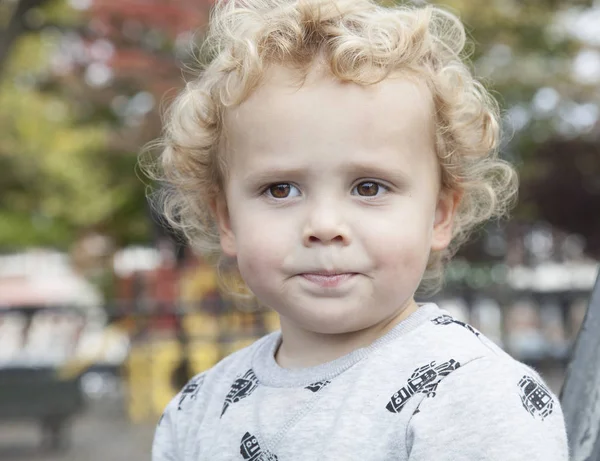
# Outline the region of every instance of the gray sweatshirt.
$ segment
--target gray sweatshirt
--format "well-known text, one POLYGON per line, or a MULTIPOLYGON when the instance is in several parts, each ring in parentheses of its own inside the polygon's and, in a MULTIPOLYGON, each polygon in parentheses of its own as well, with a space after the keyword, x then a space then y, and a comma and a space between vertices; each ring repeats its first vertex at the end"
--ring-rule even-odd
POLYGON ((558 400, 534 370, 515 360, 474 328, 451 317, 448 312, 433 304, 426 304, 374 343, 331 362, 305 369, 283 369, 273 359, 281 338, 279 331, 265 336, 250 346, 227 357, 211 369, 194 377, 168 405, 157 427, 153 447, 153 461, 317 461, 402 461, 513 460, 568 461, 568 450, 563 415, 558 400))

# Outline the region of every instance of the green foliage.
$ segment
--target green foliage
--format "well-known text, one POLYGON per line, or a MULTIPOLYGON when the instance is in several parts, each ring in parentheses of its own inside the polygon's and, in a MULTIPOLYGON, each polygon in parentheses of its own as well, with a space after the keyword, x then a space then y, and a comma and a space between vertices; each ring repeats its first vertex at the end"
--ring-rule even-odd
POLYGON ((38 34, 21 37, 13 54, 7 74, 0 84, 0 248, 13 249, 30 245, 47 245, 66 247, 80 234, 88 230, 101 229, 119 241, 142 240, 147 234, 147 225, 144 215, 143 186, 134 175, 135 155, 111 151, 108 144, 109 134, 106 123, 78 124, 77 102, 66 100, 60 94, 40 92, 35 82, 47 71, 47 58, 57 44, 38 34))

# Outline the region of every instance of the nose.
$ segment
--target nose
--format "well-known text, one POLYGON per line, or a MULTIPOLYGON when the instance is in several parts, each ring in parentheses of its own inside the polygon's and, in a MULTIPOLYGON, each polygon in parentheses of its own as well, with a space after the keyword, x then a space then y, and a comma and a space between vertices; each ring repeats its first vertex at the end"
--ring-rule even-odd
POLYGON ((303 242, 305 246, 324 245, 336 244, 346 246, 350 244, 350 231, 346 222, 343 217, 343 213, 339 206, 332 203, 320 203, 311 207, 303 232, 303 242))

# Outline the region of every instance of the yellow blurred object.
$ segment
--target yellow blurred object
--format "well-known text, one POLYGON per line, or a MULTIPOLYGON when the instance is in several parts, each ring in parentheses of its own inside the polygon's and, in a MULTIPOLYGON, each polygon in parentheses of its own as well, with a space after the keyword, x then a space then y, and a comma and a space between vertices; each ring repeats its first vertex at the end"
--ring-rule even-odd
POLYGON ((193 372, 197 374, 210 368, 216 364, 220 359, 221 353, 218 346, 214 343, 203 341, 196 341, 190 345, 190 361, 193 372))
POLYGON ((166 341, 153 345, 153 361, 151 369, 151 373, 152 403, 155 414, 160 414, 178 390, 174 388, 172 381, 173 374, 181 359, 181 345, 175 341, 166 341))
MULTIPOLYGON (((182 359, 182 352, 181 345, 174 339, 156 341, 132 347, 126 366, 128 383, 127 406, 129 417, 133 422, 140 422, 155 419, 163 412, 166 406, 179 390, 173 385, 173 376, 182 359)), ((214 366, 219 360, 221 356, 219 348, 214 342, 206 341, 195 341, 189 344, 190 352, 190 364, 194 373, 199 373, 214 366)))
POLYGON ((182 321, 185 332, 189 337, 200 337, 204 339, 216 339, 219 335, 219 322, 216 316, 214 315, 199 312, 186 315, 182 321))
POLYGON ((127 405, 130 419, 135 422, 147 420, 161 414, 165 407, 177 391, 171 382, 174 370, 179 364, 181 357, 181 347, 176 340, 164 340, 163 341, 137 345, 132 348, 127 363, 128 392, 127 405))
POLYGON ((246 337, 248 338, 240 339, 236 340, 229 343, 224 343, 222 346, 222 350, 225 356, 233 353, 241 349, 250 345, 260 338, 256 337, 246 337))
POLYGON ((127 391, 127 410, 130 419, 135 422, 140 422, 150 418, 154 413, 151 403, 152 388, 148 378, 148 372, 152 367, 152 357, 148 345, 143 346, 137 346, 131 349, 130 354, 126 363, 127 391))
POLYGON ((84 374, 86 370, 90 368, 95 362, 90 359, 85 360, 72 360, 67 362, 63 365, 57 368, 56 373, 57 379, 60 381, 67 381, 75 379, 80 376, 84 374))
POLYGON ((281 329, 279 316, 276 311, 270 310, 264 313, 264 321, 265 329, 269 332, 273 332, 281 329))
POLYGON ((183 275, 181 283, 181 300, 185 303, 192 303, 202 299, 209 293, 212 292, 217 291, 218 287, 217 275, 215 270, 211 267, 207 265, 201 265, 188 271, 183 275))
POLYGON ((261 331, 259 323, 260 318, 260 314, 251 313, 249 312, 232 311, 220 316, 219 327, 230 336, 242 336, 253 335, 261 331))
POLYGON ((121 323, 118 325, 107 325, 102 330, 89 332, 82 334, 79 338, 79 343, 73 354, 72 358, 57 368, 56 375, 59 380, 72 380, 82 375, 90 368, 95 365, 110 364, 116 365, 121 363, 127 353, 129 346, 129 338, 121 323))

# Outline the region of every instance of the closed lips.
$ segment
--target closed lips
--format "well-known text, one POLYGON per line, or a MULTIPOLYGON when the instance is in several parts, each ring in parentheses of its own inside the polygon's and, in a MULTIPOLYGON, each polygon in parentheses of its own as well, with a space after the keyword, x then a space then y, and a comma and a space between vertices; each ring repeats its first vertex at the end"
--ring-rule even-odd
POLYGON ((338 284, 347 280, 357 274, 349 272, 350 273, 305 273, 301 274, 304 278, 312 282, 316 283, 320 285, 331 286, 338 284))

